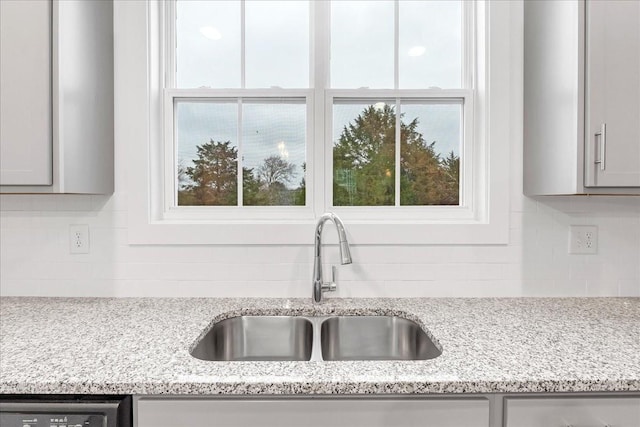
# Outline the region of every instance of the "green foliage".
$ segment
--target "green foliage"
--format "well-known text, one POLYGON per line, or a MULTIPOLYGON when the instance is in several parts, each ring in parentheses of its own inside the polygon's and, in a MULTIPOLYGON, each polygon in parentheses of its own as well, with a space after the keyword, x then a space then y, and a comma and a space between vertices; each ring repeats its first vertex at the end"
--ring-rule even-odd
MULTIPOLYGON (((193 160, 193 166, 186 168, 181 161, 178 165, 178 206, 204 205, 211 206, 237 206, 237 148, 232 146, 230 142, 215 142, 211 139, 208 143, 196 147, 198 158, 193 160)), ((288 188, 286 184, 292 180, 296 166, 277 156, 270 156, 256 169, 243 167, 243 206, 260 206, 305 205, 305 198, 304 177, 299 188, 293 189, 288 188)))
MULTIPOLYGON (((386 206, 395 204, 395 142, 396 116, 394 107, 386 105, 382 108, 366 107, 361 114, 344 128, 333 150, 334 175, 333 184, 334 206, 386 206)), ((459 205, 460 159, 452 152, 442 159, 435 148, 436 142, 427 143, 417 129, 418 119, 405 123, 401 114, 400 121, 400 205, 459 205)), ((198 156, 190 167, 185 167, 181 162, 178 166, 178 205, 237 205, 237 148, 232 146, 230 141, 214 142, 212 138, 208 143, 196 147, 198 156)), ((306 185, 304 175, 296 188, 289 188, 297 166, 278 156, 271 156, 264 159, 261 165, 255 168, 243 168, 243 206, 270 206, 305 205, 306 185)), ((300 166, 306 174, 306 163, 300 166)))
POLYGON ((367 107, 354 121, 344 128, 338 142, 334 147, 333 155, 334 169, 334 205, 341 206, 394 205, 395 179, 394 175, 395 149, 395 113, 393 107, 386 105, 381 110, 371 106, 367 107))
POLYGON ((444 171, 443 183, 444 187, 443 192, 443 198, 440 204, 447 205, 455 205, 460 203, 459 198, 460 176, 460 158, 451 151, 448 156, 442 161, 442 167, 444 171))
POLYGON ((243 168, 243 205, 251 206, 254 205, 264 205, 263 197, 260 191, 260 181, 255 178, 253 169, 247 168, 243 168))
POLYGON ((294 192, 294 205, 300 206, 304 206, 306 203, 306 178, 305 180, 306 172, 306 162, 301 165, 303 172, 303 176, 299 184, 299 186, 294 192))
POLYGON ((232 146, 230 141, 222 142, 215 142, 211 139, 208 143, 196 147, 198 158, 193 161, 193 167, 186 167, 185 174, 191 182, 183 186, 188 195, 183 195, 183 199, 188 199, 191 205, 237 205, 237 148, 232 146))
MULTIPOLYGON (((334 164, 334 183, 333 188, 334 206, 370 206, 393 205, 395 201, 395 140, 396 116, 394 107, 386 105, 382 108, 368 106, 354 121, 344 128, 333 152, 334 164)), ((459 203, 459 158, 452 152, 446 159, 441 159, 435 148, 435 141, 427 145, 422 134, 417 131, 418 119, 405 123, 401 114, 400 133, 400 205, 455 205, 459 203)))

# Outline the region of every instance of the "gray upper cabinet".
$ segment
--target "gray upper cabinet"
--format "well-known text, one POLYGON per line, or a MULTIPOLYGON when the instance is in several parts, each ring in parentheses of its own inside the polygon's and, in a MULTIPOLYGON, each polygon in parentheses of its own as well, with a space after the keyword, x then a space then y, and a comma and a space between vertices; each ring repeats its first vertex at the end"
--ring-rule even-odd
POLYGON ((46 1, 0 1, 0 184, 5 185, 52 185, 52 141, 51 58, 51 4, 46 1))
POLYGON ((590 1, 543 2, 526 1, 524 5, 524 190, 527 195, 597 194, 640 194, 640 1, 590 1))
POLYGON ((109 194, 113 192, 114 144, 113 119, 113 5, 111 1, 55 0, 1 0, 0 5, 0 108, 0 193, 52 193, 109 194))
POLYGON ((586 84, 587 122, 585 175, 587 187, 640 187, 640 1, 590 1, 586 10, 587 28, 586 84))

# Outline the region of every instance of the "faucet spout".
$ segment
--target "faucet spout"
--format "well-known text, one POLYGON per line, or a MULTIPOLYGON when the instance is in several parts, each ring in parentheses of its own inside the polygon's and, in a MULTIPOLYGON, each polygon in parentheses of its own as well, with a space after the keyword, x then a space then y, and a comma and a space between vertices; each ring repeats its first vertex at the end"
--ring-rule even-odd
POLYGON ((314 256, 313 291, 313 301, 317 303, 322 302, 324 291, 331 291, 335 290, 336 286, 334 277, 331 283, 325 284, 323 280, 321 247, 322 243, 322 232, 324 225, 328 220, 335 224, 338 235, 341 264, 352 264, 352 259, 344 225, 337 215, 330 213, 325 213, 320 218, 317 223, 315 231, 314 256))

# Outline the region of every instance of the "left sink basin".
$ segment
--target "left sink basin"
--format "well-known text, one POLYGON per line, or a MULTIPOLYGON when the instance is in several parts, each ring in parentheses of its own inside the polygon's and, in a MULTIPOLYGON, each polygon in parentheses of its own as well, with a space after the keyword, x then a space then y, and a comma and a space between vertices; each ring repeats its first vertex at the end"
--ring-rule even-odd
POLYGON ((199 359, 210 361, 307 361, 311 359, 313 343, 313 327, 311 322, 304 318, 292 316, 241 316, 223 320, 215 324, 202 338, 191 351, 191 355, 199 359))

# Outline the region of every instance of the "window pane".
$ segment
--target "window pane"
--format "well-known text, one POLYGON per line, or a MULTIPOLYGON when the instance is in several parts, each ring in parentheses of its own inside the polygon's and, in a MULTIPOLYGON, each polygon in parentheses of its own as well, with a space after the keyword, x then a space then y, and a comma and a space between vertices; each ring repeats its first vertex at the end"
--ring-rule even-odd
POLYGON ((237 138, 238 120, 237 115, 238 109, 237 100, 228 102, 176 102, 176 124, 178 192, 178 205, 212 205, 216 206, 229 205, 237 205, 237 138))
POLYGON ((309 6, 307 1, 259 1, 246 1, 245 15, 246 19, 246 86, 252 88, 262 88, 274 86, 293 88, 302 88, 309 87, 309 6))
POLYGON ((401 131, 401 180, 400 205, 458 205, 460 200, 459 192, 460 184, 460 164, 462 108, 461 103, 401 103, 402 118, 401 131))
POLYGON ((178 0, 176 7, 177 18, 176 23, 176 84, 178 88, 196 88, 200 87, 223 88, 236 88, 240 86, 240 61, 241 51, 240 2, 234 1, 221 1, 211 2, 178 0))
POLYGON ((339 101, 334 104, 333 111, 333 206, 372 206, 395 205, 395 125, 396 119, 394 102, 386 100, 352 102, 339 101))
POLYGON ((306 185, 305 181, 306 141, 306 106, 304 101, 285 100, 278 102, 271 101, 244 101, 242 119, 243 198, 243 205, 305 205, 306 185))
POLYGON ((362 87, 379 88, 394 88, 394 3, 390 1, 332 1, 331 6, 331 88, 358 88, 362 87))
POLYGON ((400 1, 399 10, 400 15, 399 36, 399 84, 401 88, 427 88, 431 87, 450 88, 461 88, 462 46, 462 5, 460 1, 446 1, 400 1))

